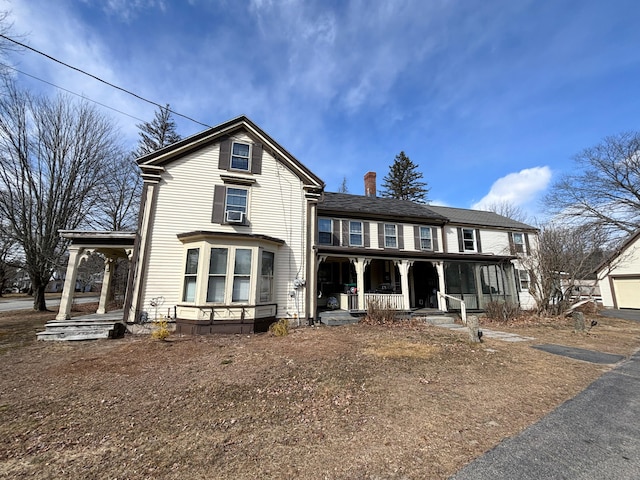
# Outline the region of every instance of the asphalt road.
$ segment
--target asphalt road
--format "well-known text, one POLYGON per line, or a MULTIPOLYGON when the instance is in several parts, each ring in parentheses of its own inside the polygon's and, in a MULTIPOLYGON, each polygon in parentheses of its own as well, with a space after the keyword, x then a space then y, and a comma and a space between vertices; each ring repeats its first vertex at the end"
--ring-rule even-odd
MULTIPOLYGON (((12 297, 8 298, 0 298, 0 312, 19 310, 28 310, 33 308, 33 299, 30 297, 19 298, 12 297)), ((99 296, 88 296, 84 297, 74 297, 74 303, 79 304, 95 302, 99 302, 99 296)), ((47 298, 46 301, 47 307, 59 306, 60 302, 60 298, 47 298)))
POLYGON ((611 479, 620 480, 640 478, 640 352, 620 363, 614 370, 606 373, 576 397, 566 402, 541 420, 518 435, 503 442, 459 471, 450 480, 494 480, 501 479, 524 480, 566 479, 577 480, 611 479))

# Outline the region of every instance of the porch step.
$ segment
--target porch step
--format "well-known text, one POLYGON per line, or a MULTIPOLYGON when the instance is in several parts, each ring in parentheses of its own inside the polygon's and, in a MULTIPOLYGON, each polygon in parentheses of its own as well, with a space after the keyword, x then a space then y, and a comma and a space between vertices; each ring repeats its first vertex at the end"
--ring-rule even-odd
POLYGON ((427 323, 433 325, 442 325, 455 324, 457 318, 455 316, 439 315, 429 315, 427 316, 417 316, 412 318, 422 319, 427 323))
POLYGON ((118 338, 124 335, 126 329, 124 323, 118 320, 101 320, 81 319, 75 320, 74 319, 61 321, 54 320, 45 323, 45 331, 37 332, 37 339, 47 341, 62 341, 89 340, 111 338, 118 338))

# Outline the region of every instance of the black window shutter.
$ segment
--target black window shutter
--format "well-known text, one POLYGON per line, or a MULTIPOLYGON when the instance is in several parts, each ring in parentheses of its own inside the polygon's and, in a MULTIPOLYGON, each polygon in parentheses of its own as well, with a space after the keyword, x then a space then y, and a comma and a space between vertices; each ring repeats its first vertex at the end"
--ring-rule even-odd
POLYGON ((530 246, 528 233, 525 233, 524 236, 526 248, 526 255, 530 255, 531 249, 530 251, 530 246))
POLYGON ((462 228, 458 227, 457 230, 458 240, 459 252, 464 252, 464 245, 462 232, 462 228))
POLYGON ((332 221, 333 225, 332 232, 333 236, 332 243, 335 247, 340 245, 340 221, 335 219, 332 221))
POLYGON ((364 242, 364 247, 368 248, 369 246, 370 248, 370 229, 369 222, 363 222, 363 231, 364 235, 363 238, 364 242))
POLYGON ((482 250, 480 235, 480 230, 478 229, 475 230, 476 242, 476 249, 479 254, 480 252, 481 254, 482 250))
POLYGON ((385 248, 384 228, 384 224, 379 222, 378 227, 378 236, 379 248, 385 248))
POLYGON ((216 185, 214 188, 214 197, 212 217, 212 223, 216 223, 221 224, 224 222, 224 211, 225 205, 226 187, 223 185, 216 185))
POLYGON ((262 166, 262 153, 263 151, 262 144, 254 143, 252 147, 251 166, 251 173, 256 174, 261 174, 262 166))
POLYGON ((342 223, 342 245, 344 246, 348 246, 350 245, 349 232, 349 220, 343 220, 342 223))
POLYGON ((231 148, 231 139, 228 138, 220 142, 219 163, 219 169, 224 170, 229 170, 230 166, 231 148))
POLYGON ((402 225, 401 225, 396 225, 397 237, 397 241, 398 249, 404 249, 403 227, 402 225))
POLYGON ((522 291, 521 287, 520 276, 520 270, 516 269, 514 269, 516 277, 515 282, 516 280, 516 283, 517 291, 520 292, 522 291))
POLYGON ((439 250, 438 237, 438 230, 435 226, 431 228, 432 242, 432 249, 433 251, 437 251, 439 250))
POLYGON ((510 251, 511 255, 513 255, 516 253, 515 250, 515 246, 512 232, 508 232, 508 236, 510 251))
POLYGON ((414 239, 415 249, 417 250, 421 250, 420 233, 420 227, 418 226, 414 226, 414 239))

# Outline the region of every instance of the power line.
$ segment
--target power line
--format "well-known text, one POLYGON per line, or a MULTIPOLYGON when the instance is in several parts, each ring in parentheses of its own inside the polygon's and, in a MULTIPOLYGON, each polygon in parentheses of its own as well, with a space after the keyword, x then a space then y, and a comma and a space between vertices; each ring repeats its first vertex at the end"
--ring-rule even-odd
POLYGON ((29 77, 54 87, 59 89, 70 94, 77 96, 81 98, 92 102, 105 108, 109 109, 118 113, 139 121, 145 124, 145 120, 112 107, 92 99, 88 97, 83 94, 79 94, 65 88, 33 75, 22 71, 12 66, 4 64, 0 64, 3 67, 11 69, 21 74, 29 77))
MULTIPOLYGON (((156 102, 147 99, 126 89, 111 83, 81 69, 73 66, 55 58, 54 57, 34 48, 20 42, 0 33, 0 38, 3 38, 17 45, 32 51, 49 59, 66 67, 76 71, 92 78, 111 87, 121 91, 138 99, 163 109, 166 107, 156 102)), ((170 109, 167 110, 173 114, 208 128, 211 128, 211 126, 194 119, 188 116, 181 114, 170 109)))

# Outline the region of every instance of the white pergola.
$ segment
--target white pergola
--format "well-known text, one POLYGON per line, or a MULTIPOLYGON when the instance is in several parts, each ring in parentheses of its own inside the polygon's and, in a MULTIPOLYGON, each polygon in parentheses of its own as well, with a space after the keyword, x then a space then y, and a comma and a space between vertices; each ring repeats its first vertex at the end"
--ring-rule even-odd
POLYGON ((78 268, 82 261, 90 252, 98 252, 105 256, 105 268, 97 314, 105 314, 107 310, 107 302, 111 288, 113 264, 117 258, 126 258, 130 260, 132 254, 137 233, 133 232, 111 231, 59 231, 62 237, 70 240, 69 257, 59 310, 56 320, 69 320, 74 297, 78 268))

